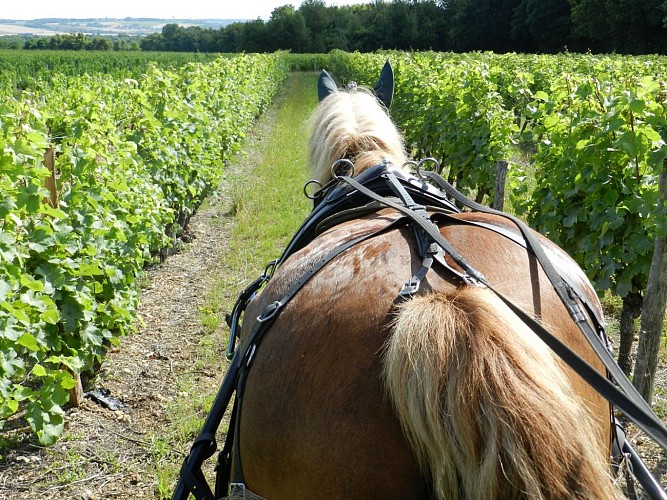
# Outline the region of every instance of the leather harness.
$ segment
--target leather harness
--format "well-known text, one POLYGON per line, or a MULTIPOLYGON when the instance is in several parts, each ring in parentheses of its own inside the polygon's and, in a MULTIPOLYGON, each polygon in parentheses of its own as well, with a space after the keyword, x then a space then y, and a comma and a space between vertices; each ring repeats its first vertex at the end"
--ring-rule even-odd
MULTIPOLYGON (((463 284, 487 287, 533 330, 562 360, 588 382, 591 386, 667 450, 667 429, 655 416, 648 405, 629 382, 614 360, 607 342, 602 321, 595 307, 587 301, 585 294, 552 265, 535 235, 519 219, 468 200, 436 173, 419 171, 416 177, 385 163, 371 168, 354 178, 343 174, 345 164, 334 173, 334 180, 313 194, 314 209, 288 245, 280 258, 270 263, 263 274, 241 293, 227 321, 231 330, 228 354, 231 364, 204 425, 181 469, 181 477, 173 498, 186 499, 190 491, 196 498, 215 499, 234 492, 243 493, 245 486, 240 457, 239 434, 240 411, 246 379, 256 351, 262 339, 281 310, 316 273, 339 255, 355 245, 386 232, 408 224, 414 229, 421 266, 398 293, 403 296, 410 296, 418 291, 420 283, 435 261, 463 284), (501 234, 530 251, 540 264, 570 315, 607 369, 608 377, 603 376, 548 331, 537 321, 514 304, 496 289, 443 238, 435 221, 445 221, 473 225, 501 234), (255 294, 271 277, 276 269, 294 252, 304 247, 320 233, 338 224, 387 207, 395 209, 400 215, 381 228, 340 244, 324 253, 283 291, 282 295, 265 307, 239 350, 235 349, 242 313, 255 294), (236 394, 228 433, 216 467, 215 496, 201 474, 201 464, 216 451, 215 434, 234 392, 236 394), (519 232, 491 224, 454 218, 460 211, 450 199, 475 211, 500 215, 511 221, 519 232), (457 269, 447 263, 445 254, 456 263, 457 269)), ((667 499, 665 493, 621 433, 613 432, 615 445, 621 454, 628 458, 636 477, 652 498, 667 499)))

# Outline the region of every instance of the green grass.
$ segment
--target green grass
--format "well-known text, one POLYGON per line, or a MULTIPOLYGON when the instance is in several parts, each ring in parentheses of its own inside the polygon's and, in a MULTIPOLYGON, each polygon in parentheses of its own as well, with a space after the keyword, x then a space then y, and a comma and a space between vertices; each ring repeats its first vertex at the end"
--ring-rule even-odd
POLYGON ((311 202, 303 196, 302 187, 308 178, 306 163, 306 139, 305 120, 317 103, 316 96, 317 74, 293 73, 287 84, 284 98, 275 117, 275 124, 262 146, 257 148, 238 162, 256 162, 251 172, 228 177, 229 195, 232 199, 230 214, 235 218, 230 247, 223 259, 229 275, 237 278, 218 282, 209 293, 205 306, 201 310, 203 323, 209 331, 216 331, 222 320, 223 312, 228 312, 240 290, 262 272, 269 261, 278 257, 309 211, 311 202))
MULTIPOLYGON (((229 248, 223 255, 223 270, 200 310, 200 320, 205 332, 200 341, 191 370, 179 381, 179 392, 184 395, 170 405, 171 425, 166 429, 162 429, 152 438, 151 455, 156 467, 155 475, 157 497, 170 498, 189 441, 198 434, 215 396, 223 369, 217 367, 227 367, 223 354, 228 335, 227 327, 222 328, 224 313, 230 311, 238 293, 264 270, 267 262, 278 257, 310 210, 311 202, 303 195, 302 187, 308 178, 306 163, 306 133, 304 122, 316 105, 317 74, 293 73, 288 81, 283 95, 278 98, 275 110, 269 111, 268 123, 260 126, 256 133, 267 136, 250 143, 247 155, 240 155, 229 167, 223 191, 232 198, 229 213, 234 219, 229 248), (205 377, 207 372, 213 372, 214 377, 205 377), (201 390, 209 382, 210 390, 201 390)), ((223 422, 219 431, 226 432, 227 424, 223 422)))
POLYGON ((308 178, 306 166, 306 133, 304 121, 316 104, 316 75, 298 74, 293 75, 287 86, 287 97, 276 118, 276 127, 263 152, 263 157, 250 178, 242 179, 242 184, 235 193, 236 222, 232 236, 232 247, 227 264, 238 272, 248 268, 253 275, 262 270, 266 262, 278 256, 291 237, 303 221, 310 207, 310 201, 303 196, 302 187, 308 178))

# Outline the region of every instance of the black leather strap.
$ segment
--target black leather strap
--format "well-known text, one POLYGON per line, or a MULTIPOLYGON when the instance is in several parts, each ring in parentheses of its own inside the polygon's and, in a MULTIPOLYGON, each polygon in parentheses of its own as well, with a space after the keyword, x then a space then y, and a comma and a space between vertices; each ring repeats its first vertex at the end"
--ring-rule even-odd
POLYGON ((364 241, 371 239, 381 234, 389 231, 405 223, 407 219, 399 217, 377 230, 338 245, 321 256, 299 279, 291 281, 289 287, 283 294, 280 299, 274 301, 267 305, 258 318, 256 323, 246 342, 244 342, 244 353, 239 359, 237 366, 238 378, 235 403, 238 413, 235 420, 230 425, 235 427, 232 451, 233 463, 233 469, 230 483, 243 484, 244 480, 240 450, 240 432, 239 427, 245 381, 256 351, 264 336, 277 317, 280 312, 296 295, 303 287, 311 279, 327 264, 342 253, 364 241))
MULTIPOLYGON (((306 245, 316 237, 322 223, 332 217, 336 220, 340 219, 340 214, 344 214, 349 210, 355 210, 367 203, 367 198, 355 189, 334 179, 315 194, 315 205, 314 209, 286 247, 280 259, 281 264, 290 255, 306 245)), ((437 207, 444 211, 459 212, 455 205, 439 190, 418 177, 410 174, 387 163, 375 166, 359 174, 355 179, 371 190, 383 196, 391 196, 395 194, 391 185, 387 180, 387 175, 391 173, 395 177, 402 188, 415 202, 425 206, 437 207)))
POLYGON ((228 495, 228 486, 231 478, 232 458, 232 451, 236 426, 233 424, 237 421, 238 407, 235 399, 230 418, 230 423, 223 448, 219 454, 217 463, 215 469, 216 474, 215 487, 215 492, 216 498, 222 498, 228 495))
POLYGON ((667 429, 652 411, 650 407, 628 380, 587 320, 572 289, 560 276, 546 256, 540 243, 523 222, 512 216, 489 208, 469 200, 459 193, 437 174, 427 172, 428 176, 459 202, 475 210, 503 216, 513 221, 519 228, 570 315, 622 390, 620 390, 547 330, 533 318, 515 305, 501 293, 490 285, 484 276, 476 270, 444 239, 435 225, 410 209, 378 195, 350 177, 340 175, 339 179, 353 187, 370 198, 397 210, 410 218, 412 222, 420 226, 474 281, 488 287, 544 341, 555 353, 601 395, 614 405, 667 451, 667 429))
MULTIPOLYGON (((180 481, 197 500, 214 500, 214 495, 205 479, 200 467, 194 470, 189 466, 187 458, 182 465, 180 471, 180 481)), ((199 444, 210 448, 212 442, 213 446, 211 453, 206 452, 204 460, 212 455, 215 450, 215 436, 208 433, 203 433, 198 436, 193 445, 193 449, 199 444)))
POLYGON ((204 423, 200 435, 192 446, 189 454, 185 459, 180 471, 180 477, 171 500, 188 500, 191 491, 199 499, 208 499, 208 495, 211 491, 201 471, 201 464, 215 452, 215 436, 235 389, 238 375, 237 360, 241 355, 237 352, 231 363, 204 423))

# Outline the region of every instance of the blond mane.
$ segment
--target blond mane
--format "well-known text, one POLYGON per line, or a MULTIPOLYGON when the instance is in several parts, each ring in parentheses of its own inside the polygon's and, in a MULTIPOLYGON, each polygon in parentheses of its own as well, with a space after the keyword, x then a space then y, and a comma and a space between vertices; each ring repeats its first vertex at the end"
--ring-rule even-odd
POLYGON ((346 158, 355 163, 355 175, 385 160, 400 168, 407 160, 402 136, 384 108, 370 91, 360 88, 353 91, 339 91, 323 99, 309 120, 310 138, 308 150, 308 160, 314 178, 324 184, 331 179, 331 166, 337 159, 346 158))

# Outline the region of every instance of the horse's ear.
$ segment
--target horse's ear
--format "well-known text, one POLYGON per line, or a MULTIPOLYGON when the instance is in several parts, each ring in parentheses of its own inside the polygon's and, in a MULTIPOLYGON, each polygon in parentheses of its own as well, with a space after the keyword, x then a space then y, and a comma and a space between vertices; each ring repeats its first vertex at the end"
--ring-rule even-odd
POLYGON ((338 91, 336 84, 332 77, 323 69, 320 75, 318 82, 318 98, 320 102, 325 98, 334 93, 338 91))
POLYGON ((374 91, 379 100, 384 104, 388 110, 392 101, 394 90, 394 75, 392 67, 388 59, 381 72, 377 83, 374 88, 374 91))

